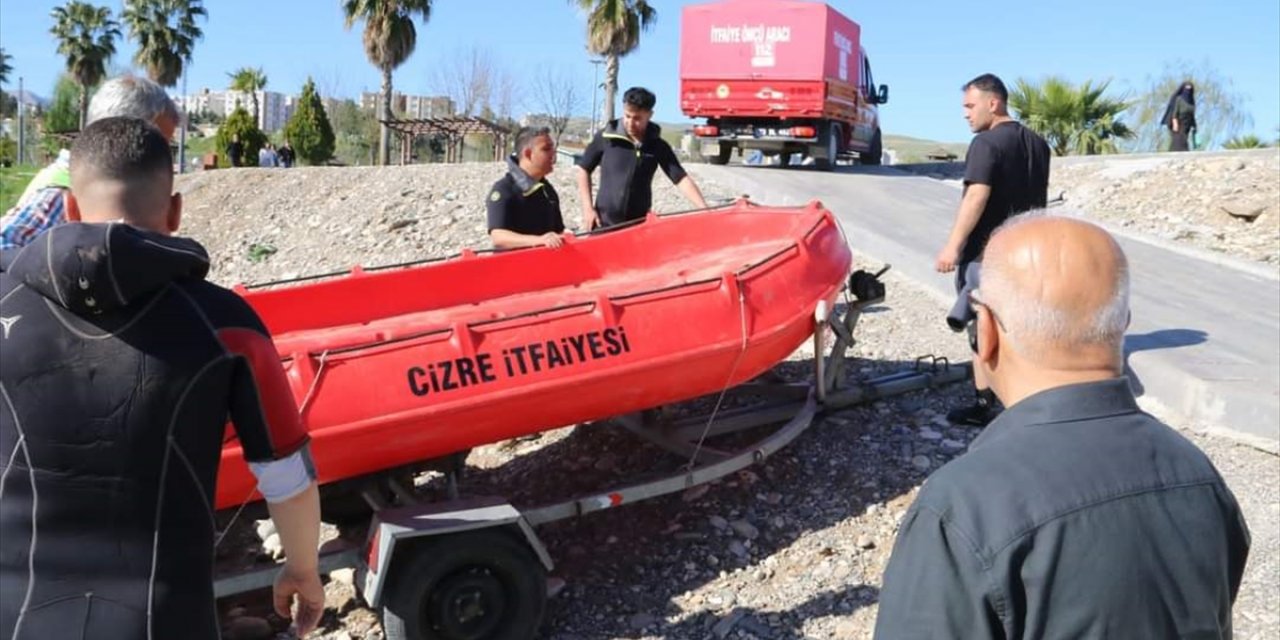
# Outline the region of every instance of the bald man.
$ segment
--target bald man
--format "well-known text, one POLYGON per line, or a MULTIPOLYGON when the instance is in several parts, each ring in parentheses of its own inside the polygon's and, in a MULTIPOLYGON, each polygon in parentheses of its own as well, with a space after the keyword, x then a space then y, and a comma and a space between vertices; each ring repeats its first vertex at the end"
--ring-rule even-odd
POLYGON ((1123 374, 1123 336, 1129 320, 1128 266, 1121 248, 1104 230, 1080 220, 1032 214, 1011 219, 994 234, 986 249, 981 287, 971 294, 978 313, 975 365, 985 373, 1006 408, 960 457, 933 473, 904 517, 883 582, 876 631, 876 638, 1231 638, 1231 611, 1248 554, 1249 534, 1235 498, 1207 457, 1178 433, 1140 410, 1123 374))
POLYGON ((173 192, 172 158, 165 135, 147 120, 109 116, 87 126, 72 146, 67 224, 57 225, 20 250, 0 253, 0 316, 2 320, 0 470, 0 637, 13 639, 76 638, 103 640, 154 638, 214 639, 220 637, 211 576, 216 523, 211 508, 228 416, 288 555, 275 584, 275 610, 286 619, 292 615, 303 635, 316 625, 325 599, 318 573, 319 501, 307 436, 271 338, 253 309, 236 294, 203 280, 209 268, 207 253, 196 241, 170 236, 179 226, 182 199, 173 192))

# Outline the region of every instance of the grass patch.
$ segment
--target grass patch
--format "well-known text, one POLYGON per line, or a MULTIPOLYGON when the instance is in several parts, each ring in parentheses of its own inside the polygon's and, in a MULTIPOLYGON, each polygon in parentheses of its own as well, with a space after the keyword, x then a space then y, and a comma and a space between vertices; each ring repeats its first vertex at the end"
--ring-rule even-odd
POLYGON ((41 167, 33 165, 20 165, 11 167, 0 167, 0 213, 7 212, 15 204, 25 188, 41 167))

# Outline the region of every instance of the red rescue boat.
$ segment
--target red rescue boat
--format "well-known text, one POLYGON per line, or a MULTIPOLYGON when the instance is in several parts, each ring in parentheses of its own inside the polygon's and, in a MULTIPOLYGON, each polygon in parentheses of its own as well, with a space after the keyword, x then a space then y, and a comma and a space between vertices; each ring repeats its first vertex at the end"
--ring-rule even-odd
MULTIPOLYGON (((374 271, 357 268, 341 277, 242 292, 271 330, 311 438, 312 453, 322 484, 382 471, 527 434, 695 398, 755 378, 788 356, 813 333, 815 307, 825 301, 829 308, 851 269, 851 251, 833 215, 815 201, 804 207, 763 207, 743 200, 725 208, 649 217, 629 227, 567 239, 565 246, 496 253, 465 251, 459 256, 413 266, 374 271)), ((233 507, 259 497, 237 441, 224 445, 215 508, 233 507)))

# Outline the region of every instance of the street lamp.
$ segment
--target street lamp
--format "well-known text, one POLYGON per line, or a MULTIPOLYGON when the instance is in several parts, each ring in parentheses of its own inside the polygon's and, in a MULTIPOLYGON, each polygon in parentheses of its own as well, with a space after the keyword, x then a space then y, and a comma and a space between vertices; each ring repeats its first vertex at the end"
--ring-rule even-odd
POLYGON ((599 82, 598 77, 600 65, 605 62, 603 59, 593 59, 589 61, 594 65, 592 108, 591 133, 593 136, 597 129, 597 92, 599 88, 599 82))

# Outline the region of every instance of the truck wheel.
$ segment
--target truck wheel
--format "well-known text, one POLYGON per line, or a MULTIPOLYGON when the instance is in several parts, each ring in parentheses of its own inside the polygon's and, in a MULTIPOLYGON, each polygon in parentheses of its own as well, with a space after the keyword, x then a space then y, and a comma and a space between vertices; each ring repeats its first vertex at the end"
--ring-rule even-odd
POLYGON ((733 146, 728 144, 720 143, 719 147, 718 154, 707 158, 708 162, 713 165, 727 165, 732 155, 733 146))
POLYGON ((835 169, 839 153, 839 142, 841 134, 841 130, 839 124, 832 124, 829 130, 826 143, 826 157, 815 157, 814 162, 815 166, 824 171, 830 171, 835 169))
POLYGON ((868 152, 859 154, 859 160, 862 165, 873 166, 877 166, 882 163, 883 147, 881 130, 877 129, 874 134, 868 152))
POLYGON ((405 565, 397 568, 384 599, 382 621, 387 640, 527 640, 533 638, 541 622, 546 598, 546 570, 525 542, 505 532, 493 529, 429 537, 416 543, 405 565))

